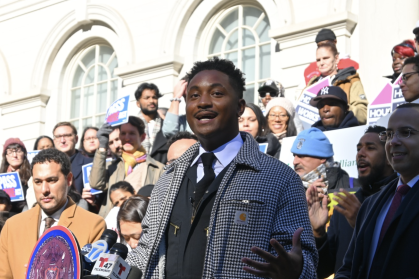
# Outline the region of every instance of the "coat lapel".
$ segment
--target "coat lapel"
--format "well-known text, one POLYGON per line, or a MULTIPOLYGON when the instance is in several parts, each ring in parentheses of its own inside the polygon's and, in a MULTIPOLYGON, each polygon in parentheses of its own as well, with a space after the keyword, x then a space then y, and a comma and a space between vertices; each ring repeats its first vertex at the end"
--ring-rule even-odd
POLYGON ((31 210, 31 214, 28 219, 28 222, 26 222, 26 232, 28 232, 37 231, 35 232, 37 233, 33 234, 33 239, 31 235, 30 240, 32 243, 33 241, 33 246, 34 246, 38 239, 41 233, 39 230, 39 228, 41 220, 41 210, 38 204, 31 210), (33 229, 36 228, 36 230, 33 229))
POLYGON ((59 220, 58 225, 65 226, 63 227, 69 228, 72 222, 72 218, 74 218, 75 212, 77 206, 73 200, 69 197, 68 198, 68 202, 66 207, 62 213, 59 220))

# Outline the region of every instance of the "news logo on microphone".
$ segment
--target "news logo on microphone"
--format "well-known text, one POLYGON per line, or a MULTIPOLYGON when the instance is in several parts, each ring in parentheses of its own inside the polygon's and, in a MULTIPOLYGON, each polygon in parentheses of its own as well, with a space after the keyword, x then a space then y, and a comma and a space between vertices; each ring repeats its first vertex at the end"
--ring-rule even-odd
POLYGON ((101 253, 98 258, 94 266, 91 275, 98 275, 106 278, 117 279, 126 279, 130 273, 131 267, 124 261, 122 257, 116 254, 101 253))

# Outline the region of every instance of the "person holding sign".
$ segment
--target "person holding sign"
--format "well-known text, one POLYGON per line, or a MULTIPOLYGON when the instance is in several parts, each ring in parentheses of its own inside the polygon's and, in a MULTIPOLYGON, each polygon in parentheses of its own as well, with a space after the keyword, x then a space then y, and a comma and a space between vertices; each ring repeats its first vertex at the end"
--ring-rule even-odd
MULTIPOLYGON (((23 142, 18 138, 10 138, 4 143, 3 147, 2 162, 0 168, 0 173, 18 172, 21 184, 20 187, 20 191, 23 191, 23 197, 26 197, 29 182, 31 177, 30 168, 30 164, 27 158, 27 151, 25 146, 23 142)), ((26 200, 21 200, 12 202, 12 208, 10 212, 21 213, 26 204, 26 200)), ((0 189, 5 190, 12 197, 18 194, 14 191, 19 191, 19 189, 13 188, 2 188, 0 184, 0 189)))
POLYGON ((349 67, 344 69, 338 69, 339 58, 339 54, 334 43, 327 42, 318 46, 316 54, 317 66, 321 75, 317 76, 313 76, 306 86, 308 87, 312 85, 326 77, 330 77, 333 86, 338 86, 346 93, 349 106, 349 111, 353 112, 358 121, 361 125, 365 124, 367 120, 367 111, 368 101, 365 94, 359 75, 353 67, 349 67))
MULTIPOLYGON (((25 265, 30 260, 30 256, 39 237, 47 230, 52 227, 57 225, 67 227, 76 237, 79 245, 82 247, 88 243, 92 243, 99 239, 106 227, 105 221, 100 217, 85 210, 76 205, 72 199, 68 196, 68 192, 73 181, 73 176, 71 170, 71 164, 68 156, 64 153, 56 149, 47 149, 40 152, 34 157, 31 165, 34 188, 37 204, 34 208, 12 217, 7 220, 0 236, 0 278, 6 278, 23 279, 26 271, 25 265)), ((59 259, 63 258, 60 254, 59 259)))

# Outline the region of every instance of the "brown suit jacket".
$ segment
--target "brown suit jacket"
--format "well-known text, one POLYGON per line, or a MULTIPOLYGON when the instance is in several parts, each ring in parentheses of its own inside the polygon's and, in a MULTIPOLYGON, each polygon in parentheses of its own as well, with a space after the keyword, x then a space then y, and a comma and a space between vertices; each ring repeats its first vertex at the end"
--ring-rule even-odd
MULTIPOLYGON (((24 265, 28 263, 32 252, 39 237, 38 234, 41 218, 41 210, 38 204, 35 207, 25 212, 16 215, 8 219, 0 235, 0 278, 3 279, 7 278, 24 279, 26 270, 24 265)), ((92 243, 99 239, 106 227, 104 219, 79 207, 69 198, 67 206, 62 213, 60 218, 58 224, 71 230, 76 237, 81 248, 88 243, 92 243)))

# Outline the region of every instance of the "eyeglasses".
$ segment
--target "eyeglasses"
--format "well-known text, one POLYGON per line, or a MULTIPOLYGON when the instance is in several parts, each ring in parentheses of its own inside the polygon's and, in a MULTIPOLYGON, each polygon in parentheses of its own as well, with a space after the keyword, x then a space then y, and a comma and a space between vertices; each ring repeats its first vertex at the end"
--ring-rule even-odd
POLYGON ((89 138, 85 138, 84 141, 90 141, 98 139, 98 137, 87 137, 89 138))
POLYGON ((403 82, 406 82, 412 75, 417 74, 419 73, 419 72, 408 72, 410 73, 406 73, 402 74, 401 80, 402 78, 403 82))
POLYGON ((417 130, 409 128, 404 128, 406 129, 400 129, 395 132, 393 131, 384 131, 380 133, 379 134, 379 138, 381 142, 391 141, 393 138, 395 134, 397 138, 401 139, 405 139, 410 137, 412 131, 418 132, 417 130))
POLYGON ((22 149, 7 149, 6 152, 7 155, 13 155, 11 154, 15 153, 19 155, 23 154, 24 153, 22 149))
POLYGON ((62 138, 66 139, 66 140, 70 139, 73 135, 74 134, 64 134, 60 135, 54 135, 54 140, 58 140, 62 138))
POLYGON ((272 97, 277 97, 278 95, 278 93, 274 91, 272 92, 259 92, 259 94, 261 98, 265 98, 266 96, 266 94, 268 94, 272 97))
POLYGON ((269 116, 271 118, 275 119, 277 118, 281 119, 285 119, 289 116, 285 114, 282 115, 270 113, 269 116))

